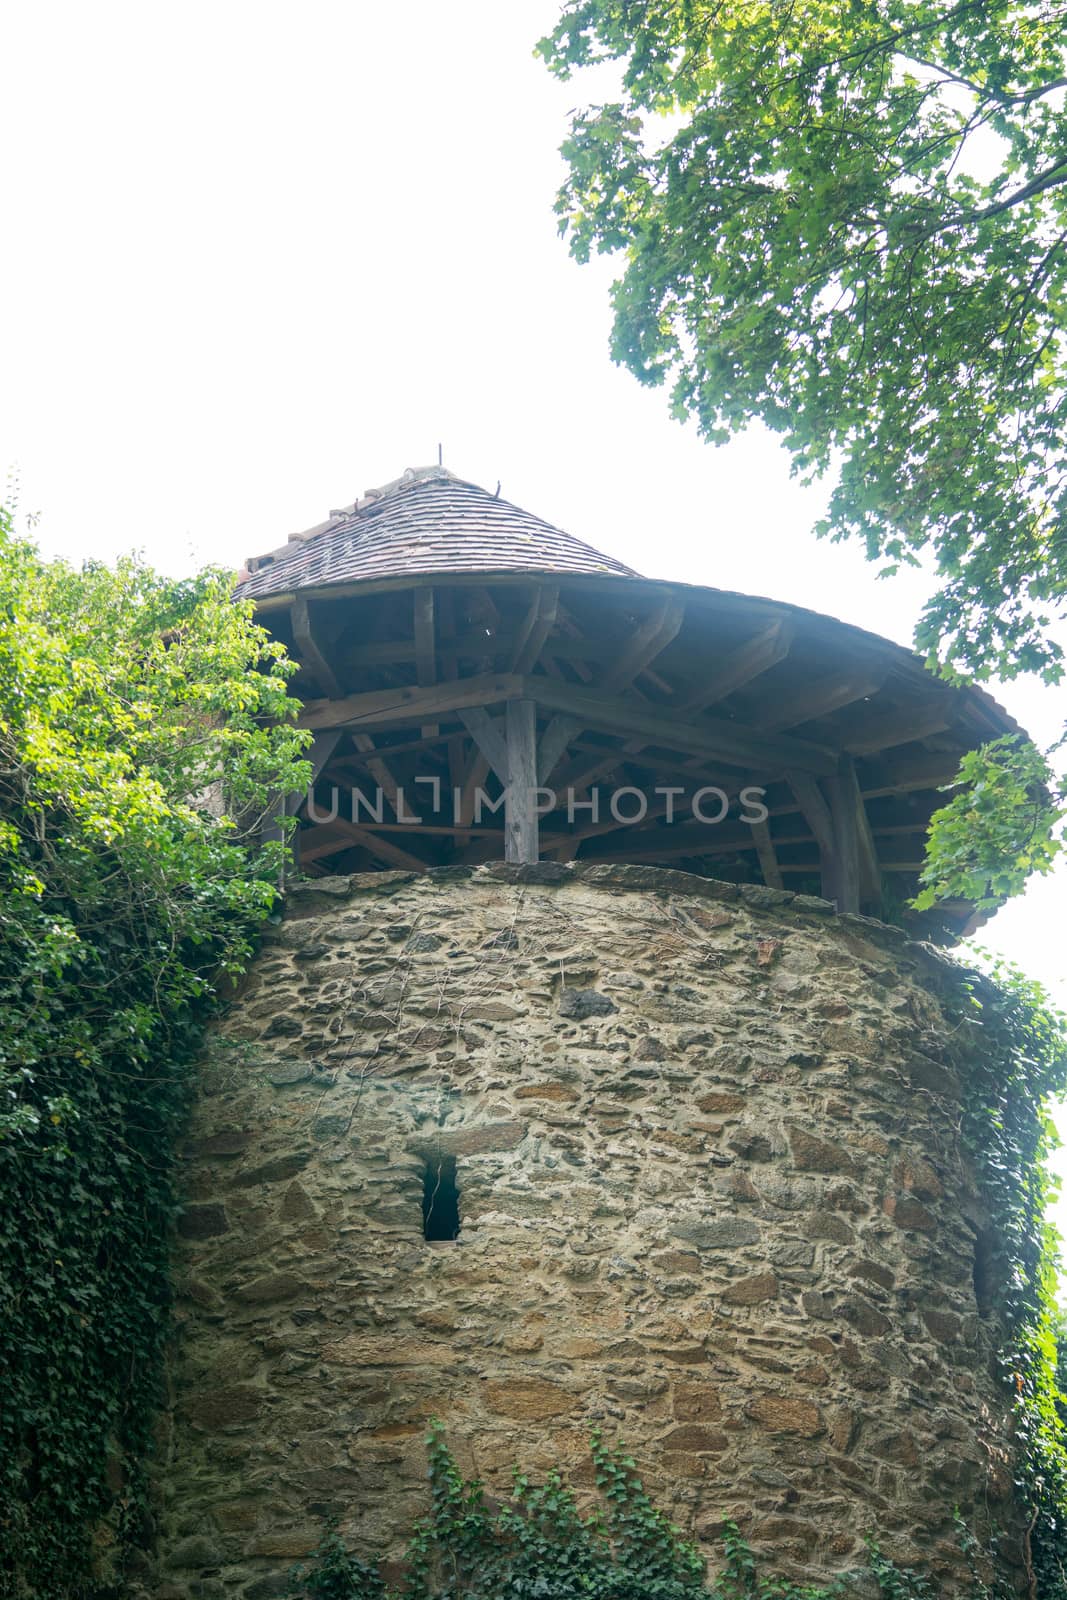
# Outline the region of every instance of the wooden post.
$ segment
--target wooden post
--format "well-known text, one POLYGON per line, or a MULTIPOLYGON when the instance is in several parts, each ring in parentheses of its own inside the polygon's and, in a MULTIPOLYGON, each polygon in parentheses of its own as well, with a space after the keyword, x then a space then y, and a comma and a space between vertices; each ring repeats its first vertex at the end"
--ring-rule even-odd
POLYGON ((859 831, 856 807, 858 792, 851 774, 851 760, 844 755, 840 760, 837 773, 828 780, 834 835, 834 851, 829 860, 824 862, 824 895, 834 901, 839 912, 858 912, 860 908, 860 876, 859 831))
POLYGON ((756 847, 759 862, 765 885, 770 888, 784 889, 784 881, 767 821, 751 823, 752 832, 756 847))
POLYGON ((526 865, 539 860, 538 818, 536 810, 537 788, 536 706, 532 700, 517 700, 506 703, 506 722, 508 780, 505 809, 505 860, 526 865))
POLYGON ((866 914, 882 916, 882 891, 881 868, 853 759, 846 755, 842 760, 842 783, 855 819, 857 850, 857 865, 859 909, 866 914))

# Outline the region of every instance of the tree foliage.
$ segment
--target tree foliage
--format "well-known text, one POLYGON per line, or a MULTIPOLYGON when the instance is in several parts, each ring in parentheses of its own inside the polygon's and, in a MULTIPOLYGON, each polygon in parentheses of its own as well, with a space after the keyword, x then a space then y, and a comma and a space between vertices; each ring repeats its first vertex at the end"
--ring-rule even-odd
POLYGON ((979 911, 991 911, 1020 890, 1032 872, 1047 873, 1062 847, 1057 835, 1058 809, 1048 798, 1055 781, 1047 759, 1027 740, 1014 736, 1005 736, 964 755, 952 797, 932 816, 928 837, 927 858, 921 873, 921 889, 913 904, 922 911, 943 899, 961 897, 971 901, 979 911))
MULTIPOLYGON (((1067 599, 1067 12, 1061 0, 572 0, 539 50, 560 77, 599 61, 617 63, 615 97, 573 116, 558 211, 576 257, 618 252, 624 264, 614 287, 613 355, 646 383, 670 383, 675 414, 695 418, 707 439, 718 442, 756 419, 781 435, 801 475, 838 474, 820 533, 858 540, 886 574, 930 556, 939 581, 917 628, 917 645, 944 670, 985 677, 1037 670, 1053 683, 1063 677, 1063 647, 1055 632, 1067 599)), ((1005 856, 990 860, 988 828, 969 860, 957 852, 959 821, 985 811, 996 768, 1004 798, 1029 789, 1037 753, 998 749, 965 777, 965 795, 937 822, 922 901, 964 895, 986 902, 1052 862, 1062 797, 1048 800, 1035 828, 1009 807, 995 828, 1005 856)))
POLYGON ((576 115, 565 151, 570 170, 558 204, 575 253, 625 252, 625 267, 615 287, 614 354, 646 382, 672 381, 674 405, 716 440, 755 418, 781 434, 802 473, 841 464, 825 530, 863 539, 870 555, 892 566, 931 546, 942 581, 922 623, 921 642, 979 676, 1037 668, 1058 679, 1062 650, 1045 629, 1067 594, 1067 348, 1067 5, 1054 0, 572 0, 541 51, 558 74, 606 58, 622 65, 619 97, 576 115))
POLYGON ((144 1530, 141 1464, 148 1451, 168 1302, 168 1233, 173 1213, 170 1152, 188 1100, 187 1070, 222 976, 239 969, 252 948, 255 925, 271 910, 282 847, 253 848, 260 816, 275 790, 298 787, 307 770, 286 684, 291 667, 244 607, 233 605, 227 575, 210 571, 189 582, 166 581, 133 559, 115 568, 45 563, 0 512, 0 1394, 0 1594, 49 1600, 89 1593, 95 1569, 120 1564, 122 1548, 144 1530))

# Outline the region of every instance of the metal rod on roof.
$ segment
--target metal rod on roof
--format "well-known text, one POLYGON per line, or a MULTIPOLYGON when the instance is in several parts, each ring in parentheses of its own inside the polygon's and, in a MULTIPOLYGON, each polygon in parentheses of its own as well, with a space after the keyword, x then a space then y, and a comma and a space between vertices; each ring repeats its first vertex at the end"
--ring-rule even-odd
POLYGON ((443 465, 443 446, 439 441, 438 448, 438 465, 439 467, 443 465))

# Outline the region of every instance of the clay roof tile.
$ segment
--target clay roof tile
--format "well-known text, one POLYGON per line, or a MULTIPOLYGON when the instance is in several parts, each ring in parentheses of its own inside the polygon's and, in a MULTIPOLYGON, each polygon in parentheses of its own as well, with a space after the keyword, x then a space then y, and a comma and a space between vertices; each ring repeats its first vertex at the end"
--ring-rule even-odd
POLYGON ((400 480, 373 491, 307 533, 292 536, 286 545, 267 555, 251 559, 236 592, 240 598, 257 598, 338 584, 410 575, 515 571, 636 575, 635 571, 539 518, 440 467, 409 470, 400 480))

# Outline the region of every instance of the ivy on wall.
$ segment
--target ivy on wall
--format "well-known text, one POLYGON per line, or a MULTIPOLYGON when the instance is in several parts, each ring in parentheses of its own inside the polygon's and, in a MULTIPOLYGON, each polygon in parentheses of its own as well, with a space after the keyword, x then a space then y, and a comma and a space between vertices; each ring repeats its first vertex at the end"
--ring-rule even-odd
POLYGON ((992 1212, 991 1244, 1009 1337, 999 1356, 1003 1379, 1013 1397, 1016 1485, 1027 1523, 1022 1556, 1032 1594, 1043 1600, 1067 1600, 1067 1436, 1058 1371, 1057 1339, 1061 1320, 1056 1301, 1059 1237, 1048 1218, 1048 1203, 1055 1189, 1046 1160, 1059 1143, 1049 1110, 1050 1100, 1067 1094, 1067 1035, 1064 1016, 1051 1007, 1043 988, 1006 963, 995 963, 990 976, 951 986, 945 998, 960 1027, 961 1044, 971 1071, 964 1079, 962 1137, 980 1173, 983 1194, 992 1212))
MULTIPOLYGON (((432 1425, 427 1441, 431 1508, 412 1532, 399 1585, 388 1588, 377 1566, 350 1552, 334 1525, 327 1531, 309 1566, 294 1569, 289 1593, 305 1600, 849 1600, 935 1600, 937 1591, 923 1574, 899 1567, 870 1542, 864 1566, 817 1587, 763 1572, 735 1522, 723 1522, 721 1571, 709 1580, 701 1553, 651 1503, 631 1458, 593 1432, 591 1447, 599 1505, 583 1515, 572 1492, 555 1473, 538 1487, 516 1469, 511 1500, 499 1506, 488 1499, 480 1482, 463 1478, 447 1445, 440 1422, 432 1425)), ((980 1551, 960 1525, 961 1567, 967 1574, 958 1600, 1011 1600, 1016 1592, 1007 1582, 986 1583, 980 1551)))
POLYGON ((283 845, 258 848, 259 821, 275 791, 301 787, 308 774, 286 684, 293 667, 232 596, 230 578, 217 571, 174 583, 130 559, 113 568, 45 563, 0 511, 0 1596, 58 1600, 97 1593, 120 1575, 126 1552, 151 1533, 142 1477, 159 1397, 160 1358, 170 1296, 167 1257, 173 1207, 171 1151, 189 1099, 191 1064, 222 979, 241 968, 251 951, 255 927, 272 907, 283 845))

